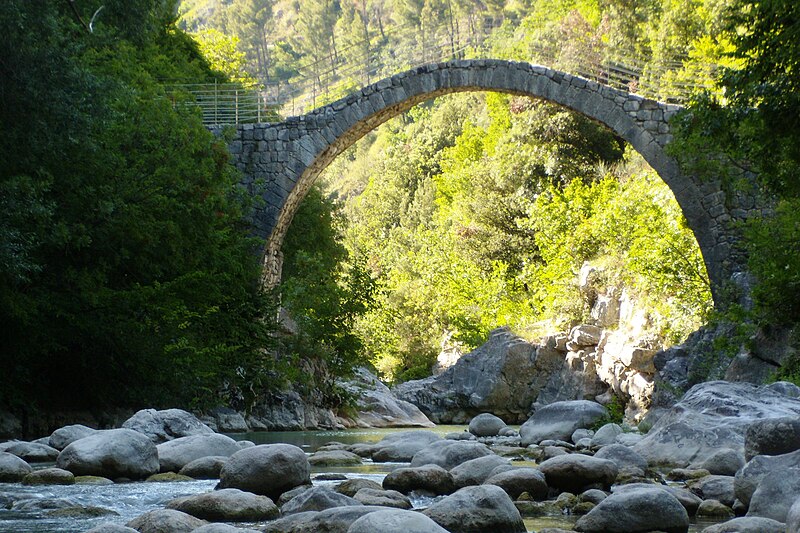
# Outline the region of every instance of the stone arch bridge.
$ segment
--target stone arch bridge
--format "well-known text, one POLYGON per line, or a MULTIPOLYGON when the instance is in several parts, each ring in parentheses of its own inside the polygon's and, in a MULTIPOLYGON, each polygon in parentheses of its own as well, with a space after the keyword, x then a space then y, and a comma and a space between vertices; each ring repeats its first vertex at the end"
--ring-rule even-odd
POLYGON ((748 217, 758 207, 752 197, 726 195, 718 182, 703 182, 682 172, 677 162, 664 151, 671 139, 669 120, 682 108, 677 105, 660 103, 579 77, 528 63, 498 60, 476 59, 424 65, 374 83, 342 99, 301 116, 291 117, 280 123, 243 124, 238 126, 229 145, 236 166, 243 172, 245 185, 251 193, 264 198, 253 219, 255 233, 266 240, 264 282, 274 287, 280 280, 282 260, 281 246, 296 210, 317 177, 335 158, 368 132, 419 103, 445 94, 468 91, 491 91, 533 97, 564 106, 606 126, 637 150, 672 190, 699 244, 707 268, 716 304, 720 303, 721 289, 730 281, 741 277, 745 270, 744 260, 735 248, 739 238, 732 222, 748 217))

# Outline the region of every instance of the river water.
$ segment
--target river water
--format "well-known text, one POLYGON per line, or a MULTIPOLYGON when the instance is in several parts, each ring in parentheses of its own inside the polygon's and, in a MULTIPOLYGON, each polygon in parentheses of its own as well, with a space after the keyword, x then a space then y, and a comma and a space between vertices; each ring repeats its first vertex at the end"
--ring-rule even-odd
MULTIPOLYGON (((138 482, 100 486, 86 485, 30 487, 19 484, 0 484, 0 533, 36 532, 41 533, 81 533, 105 521, 123 524, 146 512, 162 508, 173 498, 212 491, 217 481, 192 481, 188 482, 138 482), (91 517, 61 517, 52 515, 61 508, 91 507, 108 511, 108 515, 91 517)), ((287 443, 296 445, 312 454, 319 446, 333 441, 349 444, 364 442, 376 442, 388 434, 404 430, 398 429, 355 429, 338 431, 264 432, 229 435, 238 440, 250 440, 258 444, 287 443)), ((373 463, 366 459, 363 465, 347 467, 312 467, 312 478, 323 473, 341 473, 350 478, 368 478, 380 483, 389 471, 405 464, 389 463, 373 463)), ((577 518, 569 516, 525 519, 527 531, 534 532, 547 527, 571 528, 577 518)), ((456 431, 464 431, 466 426, 437 426, 433 431, 442 435, 456 431)), ((431 499, 411 499, 415 507, 430 506, 431 499)), ((695 533, 714 522, 704 522, 691 525, 690 532, 695 533)), ((338 481, 314 481, 315 485, 336 485, 338 481)), ((244 527, 257 524, 239 524, 244 527)))

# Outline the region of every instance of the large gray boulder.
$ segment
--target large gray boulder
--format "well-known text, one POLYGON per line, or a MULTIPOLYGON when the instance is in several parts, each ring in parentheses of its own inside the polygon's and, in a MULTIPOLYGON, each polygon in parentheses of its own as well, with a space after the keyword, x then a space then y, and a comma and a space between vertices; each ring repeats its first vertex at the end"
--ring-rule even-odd
POLYGON ((786 522, 786 533, 800 533, 800 498, 798 498, 793 504, 789 511, 787 515, 786 522))
POLYGON ((500 418, 490 413, 482 413, 472 418, 472 419, 469 423, 469 432, 478 437, 486 437, 497 436, 502 429, 507 427, 504 421, 500 418))
POLYGON ((666 491, 655 488, 642 488, 615 493, 604 499, 587 514, 579 519, 575 526, 576 531, 588 533, 640 533, 654 531, 662 531, 668 533, 687 533, 689 526, 689 517, 685 509, 676 498, 666 491))
POLYGON ((85 533, 138 533, 135 529, 115 523, 107 522, 98 525, 84 532, 85 533))
POLYGON ((578 493, 589 488, 596 488, 600 487, 606 490, 610 490, 611 485, 617 477, 618 469, 614 462, 580 454, 570 454, 554 457, 543 462, 538 467, 544 475, 548 486, 564 491, 578 493))
POLYGON ((576 430, 580 428, 588 428, 609 415, 605 407, 595 402, 584 400, 571 400, 552 403, 537 410, 520 428, 521 444, 525 446, 538 443, 544 440, 555 440, 568 441, 576 430))
POLYGON ((791 453, 775 456, 757 456, 752 459, 740 470, 735 474, 734 487, 736 498, 746 506, 750 505, 751 498, 756 489, 763 478, 770 473, 780 473, 785 472, 791 469, 796 469, 800 468, 800 450, 791 453))
POLYGON ((418 467, 404 467, 395 469, 386 476, 383 481, 383 488, 398 491, 405 494, 415 490, 420 490, 438 495, 449 494, 455 491, 455 485, 452 474, 440 466, 431 464, 418 467))
POLYGON ((311 511, 294 514, 271 521, 258 527, 265 533, 347 533, 350 526, 358 519, 365 515, 387 509, 375 506, 366 506, 362 505, 330 508, 319 512, 311 511))
POLYGON ((412 504, 408 497, 398 491, 381 489, 367 488, 362 488, 352 497, 364 505, 369 505, 405 509, 412 509, 412 504))
POLYGON ((397 398, 413 403, 435 423, 465 423, 473 416, 480 413, 492 413, 511 423, 518 423, 525 420, 532 404, 554 375, 564 367, 564 351, 557 350, 554 341, 538 345, 534 345, 512 334, 508 328, 500 328, 491 332, 486 343, 460 358, 455 364, 438 376, 404 383, 395 387, 394 392, 397 398))
POLYGON ((603 447, 594 454, 594 458, 610 460, 616 464, 620 472, 625 472, 641 476, 644 474, 648 466, 647 461, 639 454, 629 447, 619 444, 614 444, 603 447))
POLYGON ((304 452, 298 447, 287 444, 269 444, 243 449, 233 454, 224 465, 220 473, 220 481, 219 488, 235 488, 256 494, 265 495, 276 501, 282 493, 298 486, 311 483, 310 476, 310 466, 304 452))
POLYGON ((53 431, 49 438, 49 445, 58 450, 62 450, 68 445, 75 441, 93 434, 98 431, 98 430, 79 424, 69 425, 53 431))
POLYGON ((796 533, 787 529, 785 524, 768 518, 746 517, 740 517, 718 524, 710 526, 702 530, 702 533, 796 533))
POLYGON ((597 430, 592 438, 592 446, 598 447, 607 446, 615 443, 618 436, 623 433, 623 429, 619 424, 613 423, 609 423, 604 425, 597 430))
POLYGON ((740 450, 723 449, 714 453, 703 461, 690 465, 690 468, 703 470, 707 470, 710 474, 719 475, 734 476, 738 470, 742 468, 745 464, 745 460, 740 450))
POLYGON ((788 513, 800 494, 800 469, 795 468, 783 471, 770 473, 762 478, 751 498, 747 516, 769 518, 781 522, 786 522, 788 513))
POLYGON ((185 465, 178 473, 195 479, 219 479, 221 470, 228 458, 227 456, 209 456, 196 459, 185 465))
POLYGON ((363 464, 360 456, 354 453, 344 450, 324 450, 315 452, 309 459, 309 463, 313 466, 325 466, 329 467, 336 466, 353 466, 363 464))
POLYGON ((440 436, 431 431, 417 430, 415 431, 406 431, 395 433, 388 435, 372 446, 372 460, 376 462, 410 462, 415 454, 432 443, 443 440, 440 436))
POLYGON ((699 384, 691 388, 680 401, 659 419, 645 437, 633 447, 652 465, 682 467, 703 461, 721 449, 726 448, 738 451, 743 450, 746 430, 754 422, 758 420, 800 415, 800 400, 788 397, 767 387, 759 387, 753 384, 738 382, 713 381, 699 384))
POLYGON ((204 520, 222 522, 254 522, 272 519, 278 516, 279 510, 270 498, 234 489, 223 489, 213 492, 178 498, 170 501, 166 505, 168 509, 174 509, 204 520))
POLYGON ((613 487, 613 493, 619 493, 643 489, 653 489, 662 490, 667 492, 677 499, 686 510, 689 516, 694 516, 703 500, 698 496, 687 489, 669 485, 638 483, 631 483, 633 484, 617 485, 613 487))
POLYGON ((281 514, 286 515, 310 511, 320 511, 336 507, 353 506, 359 506, 364 504, 355 499, 339 493, 327 488, 317 486, 304 491, 292 499, 281 507, 281 514))
POLYGON ((430 464, 435 464, 449 470, 462 463, 475 458, 492 455, 492 453, 486 445, 478 442, 445 440, 441 440, 432 443, 419 451, 413 456, 410 466, 415 467, 430 464))
POLYGON ((380 510, 363 516, 352 523, 346 533, 448 533, 448 531, 423 514, 416 512, 397 509, 399 510, 380 510))
POLYGON ((118 478, 141 479, 159 472, 158 452, 154 443, 145 435, 129 429, 114 429, 100 431, 71 443, 60 453, 55 465, 78 476, 98 476, 113 479, 118 478))
POLYGON ((484 482, 484 484, 500 486, 512 499, 516 500, 523 492, 527 492, 533 500, 545 500, 548 494, 548 489, 544 475, 540 470, 533 468, 514 468, 514 469, 494 474, 484 482))
POLYGON ((481 484, 487 479, 495 468, 499 466, 506 465, 510 466, 510 461, 496 455, 487 455, 461 463, 450 470, 450 472, 457 488, 462 488, 468 486, 481 484))
POLYGON ((397 398, 388 387, 366 368, 360 367, 355 370, 354 375, 351 379, 338 381, 338 385, 355 396, 356 400, 355 407, 357 411, 356 422, 359 426, 376 427, 433 427, 434 425, 420 410, 417 406, 407 401, 397 398))
POLYGON ((178 409, 157 410, 153 409, 143 409, 136 413, 122 424, 123 428, 131 429, 147 435, 153 442, 157 444, 178 438, 187 436, 214 433, 212 429, 203 423, 191 413, 178 409))
POLYGON ((228 457, 240 450, 238 443, 226 435, 215 434, 203 434, 177 438, 157 445, 161 472, 178 472, 186 465, 199 458, 213 456, 224 456, 228 457))
POLYGON ((736 499, 734 488, 734 476, 708 475, 687 483, 687 487, 694 493, 704 500, 716 500, 729 507, 732 507, 736 499))
POLYGON ((33 463, 50 462, 56 460, 59 454, 59 450, 45 444, 34 442, 27 442, 19 441, 10 446, 6 447, 3 451, 15 455, 29 463, 33 463))
POLYGON ((144 514, 128 522, 127 526, 138 531, 140 533, 189 533, 200 527, 208 523, 185 513, 176 510, 166 509, 159 509, 144 514))
POLYGON ((800 417, 783 417, 771 419, 754 421, 747 429, 745 435, 745 460, 749 460, 758 455, 780 455, 792 452, 800 449, 800 417))
POLYGON ((0 452, 0 483, 13 483, 20 482, 25 476, 33 471, 32 467, 22 459, 12 454, 0 452))
POLYGON ((348 496, 353 497, 363 488, 368 488, 376 490, 384 490, 381 484, 373 480, 361 478, 353 478, 344 481, 336 486, 334 489, 335 491, 348 496))
POLYGON ((450 531, 467 531, 471 533, 523 533, 527 531, 524 525, 520 514, 513 502, 502 488, 492 485, 483 485, 463 488, 453 494, 442 499, 425 509, 423 513, 441 526, 450 531))

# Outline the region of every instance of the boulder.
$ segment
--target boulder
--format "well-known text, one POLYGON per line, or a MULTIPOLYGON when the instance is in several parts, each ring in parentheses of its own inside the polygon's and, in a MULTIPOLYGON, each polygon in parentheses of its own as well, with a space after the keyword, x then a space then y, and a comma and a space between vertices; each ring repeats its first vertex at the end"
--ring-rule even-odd
POLYGON ((534 345, 511 333, 508 328, 500 328, 491 332, 486 343, 460 358, 454 365, 439 375, 421 380, 410 381, 399 385, 394 389, 396 396, 417 406, 435 423, 465 423, 473 416, 480 413, 492 413, 511 423, 518 423, 525 420, 532 404, 554 375, 564 367, 564 352, 556 349, 555 340, 551 338, 540 345, 534 345))
POLYGON ((578 349, 597 345, 600 341, 603 332, 602 328, 592 325, 584 324, 573 327, 569 335, 567 348, 572 349, 578 349), (570 344, 574 345, 571 348, 570 344))
POLYGON ((213 492, 178 498, 170 501, 166 505, 168 509, 174 509, 204 520, 220 522, 251 522, 269 520, 277 517, 279 512, 277 507, 270 498, 234 489, 222 489, 213 492))
POLYGON ((689 526, 689 517, 685 509, 676 498, 666 491, 655 488, 643 488, 614 493, 604 499, 587 514, 579 519, 574 527, 576 531, 591 533, 636 533, 654 531, 662 531, 668 533, 687 533, 689 526))
POLYGON ((748 517, 756 517, 769 518, 781 522, 786 522, 788 513, 800 494, 800 469, 796 468, 775 472, 771 472, 762 478, 751 498, 747 514, 748 517))
POLYGON ((22 481, 23 485, 71 485, 75 484, 75 477, 73 473, 59 468, 47 468, 39 470, 35 470, 24 477, 22 481))
POLYGON ((309 511, 320 511, 336 507, 353 506, 359 506, 363 504, 357 500, 339 493, 327 488, 326 487, 313 487, 299 494, 281 507, 281 515, 287 515, 309 511))
POLYGON ((209 456, 196 459, 185 465, 178 474, 190 477, 194 479, 219 479, 221 470, 228 458, 227 456, 209 456))
POLYGON ((676 498, 686 510, 689 516, 694 516, 702 502, 700 497, 686 489, 674 486, 657 484, 634 483, 623 485, 618 485, 613 488, 613 493, 619 493, 644 489, 651 489, 653 488, 666 491, 676 498))
POLYGON ((788 533, 785 524, 771 519, 750 517, 741 517, 707 527, 701 533, 788 533))
POLYGON ((48 440, 50 446, 58 450, 62 450, 68 445, 77 440, 94 434, 97 430, 80 424, 75 424, 62 427, 54 431, 50 436, 48 440))
POLYGON ((444 529, 435 522, 426 516, 417 512, 401 510, 380 510, 365 515, 353 522, 346 533, 373 533, 377 532, 386 533, 449 533, 444 529))
POLYGON ((609 415, 605 407, 595 402, 584 400, 573 400, 552 403, 537 410, 530 419, 523 424, 520 429, 521 442, 523 446, 535 444, 547 439, 568 440, 577 429, 590 427, 609 415))
POLYGON ((312 511, 294 514, 267 523, 258 527, 265 533, 347 533, 350 526, 358 519, 365 515, 383 510, 380 506, 354 506, 338 507, 316 512, 312 511))
POLYGON ((800 450, 787 454, 775 456, 757 456, 752 459, 740 470, 735 474, 734 487, 736 498, 742 502, 745 506, 749 506, 752 495, 763 478, 770 473, 777 473, 784 472, 790 469, 795 469, 800 468, 800 450))
POLYGON ((403 509, 411 509, 412 505, 409 499, 404 495, 398 491, 390 490, 367 488, 361 488, 353 498, 364 505, 380 506, 403 509))
POLYGON ((372 460, 376 462, 410 462, 415 454, 432 443, 443 440, 440 436, 431 431, 426 431, 419 430, 415 431, 407 431, 395 433, 388 435, 371 447, 372 460))
POLYGON ((594 435, 595 432, 593 430, 585 428, 577 428, 573 433, 570 438, 570 442, 577 444, 580 440, 585 439, 589 439, 591 442, 591 439, 594 435))
POLYGON ((715 475, 734 476, 738 470, 742 468, 745 464, 744 457, 740 451, 729 449, 722 449, 714 453, 703 461, 690 466, 692 468, 706 470, 711 474, 715 475))
POLYGON ((573 454, 554 457, 543 462, 538 467, 544 475, 548 486, 563 491, 577 493, 589 488, 596 488, 601 487, 605 490, 609 490, 618 473, 618 468, 614 462, 580 454, 573 454))
POLYGON ((527 492, 530 497, 535 500, 543 500, 547 498, 548 490, 544 474, 540 470, 533 468, 514 468, 514 469, 493 474, 483 484, 500 486, 512 499, 517 500, 522 493, 527 492))
POLYGON ((729 507, 732 507, 736 498, 734 488, 734 478, 731 476, 709 475, 691 481, 686 485, 690 490, 704 500, 714 499, 729 507))
POLYGON ((233 409, 226 407, 219 407, 214 409, 209 413, 213 420, 216 427, 216 431, 227 433, 241 433, 250 431, 248 424, 242 415, 233 409))
POLYGON ((701 503, 697 510, 696 517, 701 518, 730 519, 736 515, 730 507, 714 499, 707 499, 701 503))
POLYGON ((475 458, 492 455, 492 453, 487 446, 479 442, 463 441, 441 440, 432 443, 419 451, 413 456, 410 466, 415 467, 430 464, 435 464, 449 470, 462 463, 475 458))
POLYGON ((337 382, 342 388, 354 395, 356 399, 356 424, 363 427, 431 427, 435 425, 422 412, 416 405, 402 399, 397 398, 388 387, 366 368, 360 367, 355 370, 352 378, 348 380, 341 380, 337 382))
POLYGON ((146 436, 136 431, 128 429, 113 429, 100 431, 71 443, 60 453, 56 462, 57 467, 68 470, 77 476, 98 476, 113 479, 118 478, 143 479, 159 471, 158 451, 154 443, 146 436))
POLYGON ((511 465, 508 460, 492 454, 463 462, 450 470, 450 473, 453 477, 456 488, 462 488, 466 486, 479 485, 485 481, 496 467, 504 465, 511 465))
POLYGON ((123 428, 131 429, 146 435, 156 444, 182 437, 213 433, 212 429, 203 423, 196 417, 190 413, 179 409, 170 409, 158 411, 154 409, 143 409, 136 413, 122 424, 123 428))
POLYGON ((218 434, 201 434, 184 437, 180 437, 157 445, 161 472, 178 472, 185 466, 195 460, 203 457, 218 456, 224 456, 228 457, 240 450, 236 441, 224 435, 218 434))
POLYGON ((208 524, 194 530, 193 533, 259 533, 259 530, 238 528, 228 524, 222 523, 211 523, 213 524, 208 524))
POLYGON ((230 457, 221 470, 219 488, 234 488, 270 497, 274 501, 278 499, 282 493, 300 485, 310 484, 310 466, 304 452, 298 447, 287 444, 271 444, 257 446, 240 450, 230 457))
POLYGON ((463 488, 451 495, 439 500, 422 512, 441 526, 450 531, 468 531, 472 533, 523 533, 527 531, 523 523, 521 515, 505 491, 499 487, 492 485, 483 485, 463 488))
POLYGON ((55 461, 59 454, 59 450, 45 444, 30 442, 25 442, 19 441, 8 447, 3 450, 7 453, 13 454, 29 463, 48 462, 55 461))
POLYGON ((473 417, 469 424, 469 432, 478 437, 488 437, 497 436, 501 430, 507 427, 504 421, 500 418, 490 413, 482 413, 474 417, 473 417))
POLYGON ((594 458, 610 460, 616 464, 619 472, 642 476, 647 469, 648 465, 646 460, 639 454, 630 448, 620 444, 611 444, 602 448, 595 453, 594 458))
POLYGON ((613 423, 608 423, 598 429, 592 439, 592 445, 596 447, 608 446, 615 443, 618 436, 623 433, 623 429, 619 424, 613 423))
POLYGON ((756 421, 750 424, 745 433, 744 460, 749 460, 758 455, 782 455, 800 449, 800 417, 784 417, 756 421))
POLYGON ((15 455, 4 452, 0 452, 0 483, 15 483, 21 481, 25 476, 33 471, 32 467, 26 462, 15 455))
POLYGON ((379 483, 370 479, 360 478, 354 478, 342 482, 334 488, 335 491, 347 496, 354 497, 362 488, 368 488, 378 490, 383 490, 383 486, 379 483))
POLYGON ((383 488, 398 491, 405 494, 415 490, 425 491, 436 495, 451 494, 455 489, 455 485, 452 474, 438 465, 425 465, 418 467, 407 467, 395 469, 386 476, 383 481, 383 488))
POLYGON ((721 449, 743 450, 745 432, 752 423, 758 420, 790 416, 800 416, 800 400, 787 397, 768 388, 740 382, 713 381, 699 384, 691 388, 680 401, 659 419, 648 433, 634 448, 653 465, 685 467, 689 464, 702 462, 721 449))
POLYGON ((332 450, 330 451, 317 451, 308 459, 310 464, 313 466, 351 466, 363 464, 360 456, 345 450, 332 450))
POLYGON ((148 512, 132 520, 125 525, 136 530, 140 533, 189 533, 202 526, 208 523, 190 515, 176 510, 166 509, 161 509, 148 512))
POLYGON ((107 522, 98 525, 84 532, 85 533, 139 533, 135 529, 115 523, 107 522))
POLYGON ((786 522, 786 533, 800 533, 800 497, 792 505, 787 515, 786 522))
POLYGON ((598 489, 590 489, 585 491, 578 496, 578 500, 581 502, 588 502, 596 505, 608 497, 607 493, 598 489))

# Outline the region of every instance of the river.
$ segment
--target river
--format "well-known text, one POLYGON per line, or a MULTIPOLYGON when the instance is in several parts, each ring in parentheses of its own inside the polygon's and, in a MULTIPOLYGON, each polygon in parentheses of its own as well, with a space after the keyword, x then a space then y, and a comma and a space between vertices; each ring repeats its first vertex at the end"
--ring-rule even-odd
MULTIPOLYGON (((81 533, 103 522, 125 523, 146 512, 164 507, 172 498, 212 491, 217 481, 205 481, 183 482, 137 482, 108 485, 39 486, 35 487, 0 483, 0 532, 7 533, 31 532, 44 533, 81 533), (96 517, 55 517, 51 514, 58 509, 80 506, 104 509, 114 514, 96 517), (14 510, 7 508, 16 501, 14 510)), ((376 442, 388 434, 404 429, 354 429, 339 431, 262 432, 229 435, 236 440, 251 440, 257 444, 288 443, 298 446, 310 454, 323 444, 333 441, 349 444, 363 442, 376 442)), ((366 478, 381 482, 387 473, 399 466, 406 466, 396 463, 374 463, 366 459, 363 465, 347 467, 312 467, 312 478, 323 473, 341 473, 350 478, 366 478)), ((524 520, 528 531, 534 532, 546 527, 559 527, 570 530, 577 517, 565 516, 530 519, 524 520)), ((442 435, 456 431, 464 431, 466 426, 442 426, 431 429, 442 435)), ((698 533, 714 521, 705 521, 692 524, 689 532, 698 533)), ((416 508, 431 504, 429 497, 411 500, 416 508)), ((338 481, 313 480, 315 485, 335 485, 338 481)), ((53 466, 46 463, 35 468, 53 466)), ((245 526, 255 524, 239 524, 245 526)))

